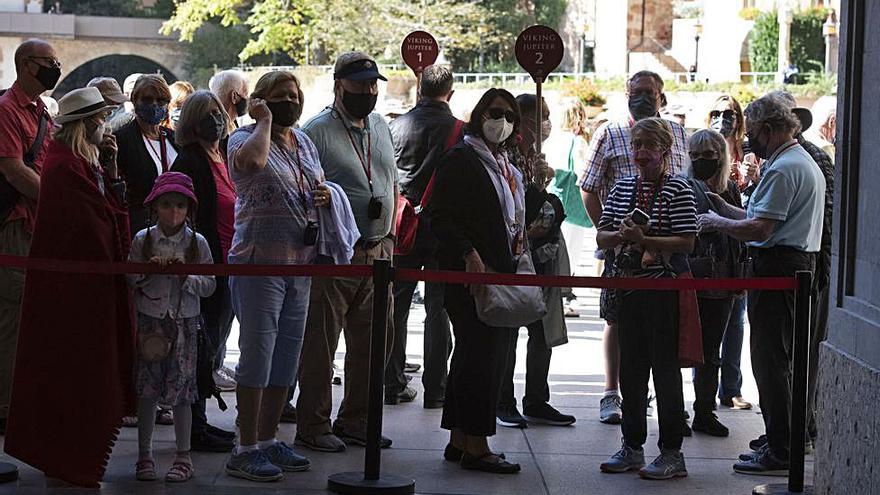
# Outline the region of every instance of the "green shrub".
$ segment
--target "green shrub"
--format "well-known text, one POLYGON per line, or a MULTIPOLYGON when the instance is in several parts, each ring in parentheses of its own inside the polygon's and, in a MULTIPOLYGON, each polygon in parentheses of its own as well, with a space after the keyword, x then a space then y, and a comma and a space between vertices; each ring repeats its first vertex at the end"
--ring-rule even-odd
MULTIPOLYGON (((799 70, 800 74, 794 78, 797 83, 804 83, 807 79, 805 74, 822 72, 824 67, 824 56, 825 44, 822 32, 822 26, 829 12, 823 8, 814 8, 794 14, 791 27, 790 59, 799 70)), ((778 68, 778 58, 779 28, 776 12, 763 12, 758 15, 749 37, 749 57, 753 72, 776 72, 778 68)))

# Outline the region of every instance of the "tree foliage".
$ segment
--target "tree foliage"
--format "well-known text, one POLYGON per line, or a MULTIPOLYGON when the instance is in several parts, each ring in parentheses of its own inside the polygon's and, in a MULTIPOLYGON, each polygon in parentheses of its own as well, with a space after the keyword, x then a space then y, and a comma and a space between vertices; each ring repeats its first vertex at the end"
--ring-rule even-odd
MULTIPOLYGON (((62 13, 91 16, 138 17, 167 18, 171 16, 174 10, 174 0, 158 0, 153 7, 145 8, 142 1, 132 0, 59 0, 58 2, 62 13)), ((55 6, 55 1, 47 0, 44 4, 44 10, 47 11, 55 6)))
POLYGON ((329 63, 340 52, 356 49, 367 52, 384 62, 399 62, 398 45, 406 34, 414 30, 426 30, 434 35, 450 60, 456 68, 472 68, 481 52, 496 65, 508 67, 514 63, 512 46, 518 32, 537 21, 557 27, 566 9, 566 0, 229 0, 182 0, 177 2, 175 12, 163 29, 166 34, 177 33, 181 40, 192 41, 203 24, 213 23, 225 27, 240 26, 249 33, 248 43, 237 53, 239 60, 252 62, 257 55, 285 53, 298 63, 329 63))
MULTIPOLYGON (((820 8, 806 10, 793 15, 791 29, 790 60, 797 67, 801 73, 821 72, 824 66, 824 39, 822 33, 822 26, 827 16, 827 10, 820 8)), ((779 33, 779 28, 776 11, 760 13, 757 17, 749 38, 749 57, 753 71, 758 72, 774 72, 778 69, 777 64, 779 33)))

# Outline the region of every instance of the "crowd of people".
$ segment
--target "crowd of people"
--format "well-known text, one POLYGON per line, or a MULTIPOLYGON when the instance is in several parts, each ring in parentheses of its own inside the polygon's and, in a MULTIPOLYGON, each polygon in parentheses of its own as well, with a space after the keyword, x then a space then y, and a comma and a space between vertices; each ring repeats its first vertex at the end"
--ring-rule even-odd
MULTIPOLYGON (((552 132, 547 101, 494 88, 484 92, 464 123, 452 114, 453 73, 445 66, 428 66, 421 76, 416 106, 390 122, 375 110, 382 76, 375 61, 361 51, 341 54, 333 67, 333 104, 303 120, 304 91, 296 75, 282 70, 264 73, 251 89, 245 74, 232 70, 216 73, 206 91, 153 74, 134 74, 122 84, 103 75, 61 97, 52 116, 40 95, 56 86, 63 68, 49 42, 28 39, 15 51, 16 82, 0 98, 0 253, 60 260, 172 264, 369 264, 385 258, 404 268, 571 276, 589 224, 596 225, 597 256, 604 277, 675 278, 778 277, 809 269, 815 275, 812 355, 823 338, 829 276, 833 162, 827 152, 802 137, 812 118, 786 91, 774 91, 743 107, 730 95, 721 96, 707 111, 706 128, 691 131, 659 115, 666 103, 661 76, 644 70, 627 80, 628 119, 593 127, 577 105, 566 112, 569 166, 555 170, 538 150, 552 132), (580 180, 563 182, 563 176, 579 171, 580 180)), ((138 427, 137 480, 158 479, 151 439, 155 424, 174 424, 176 455, 163 480, 185 482, 196 474, 190 451, 227 453, 226 473, 253 481, 271 481, 312 466, 302 449, 332 453, 365 444, 373 287, 370 278, 137 274, 82 274, 0 267, 0 422, 7 452, 55 477, 89 487, 99 483, 120 425, 138 427), (205 400, 235 390, 236 432, 209 425, 205 400), (344 393, 334 421, 331 385, 340 334, 345 338, 344 393), (234 372, 223 365, 233 319, 238 319, 240 356, 234 372), (46 403, 45 389, 55 391, 54 402, 102 404, 58 413, 46 403), (293 446, 276 436, 282 419, 298 424, 293 446), (78 446, 75 458, 44 447, 49 441, 78 446), (77 387, 79 376, 101 377, 88 387, 77 387)), ((693 431, 723 438, 730 433, 714 413, 718 406, 751 409, 741 392, 744 316, 751 323, 751 362, 766 430, 733 467, 739 473, 786 475, 789 463, 793 293, 765 291, 700 291, 691 299, 675 291, 605 289, 600 298, 607 377, 598 420, 622 426, 622 446, 599 468, 608 474, 635 471, 647 479, 687 476, 682 443, 693 431), (647 465, 644 458, 652 375, 659 419, 659 456, 647 465), (694 419, 688 424, 680 368, 694 367, 694 419), (685 360, 682 342, 700 347, 685 360)), ((565 319, 572 293, 556 288, 500 292, 483 285, 425 284, 424 408, 443 408, 441 426, 451 433, 443 457, 468 469, 503 474, 518 473, 522 467, 489 445, 497 426, 523 428, 532 423, 569 427, 576 418, 551 407, 548 377, 553 347, 567 343, 565 319), (518 409, 513 384, 518 327, 528 328, 525 394, 518 409), (499 313, 498 302, 514 305, 499 313)), ((407 320, 417 284, 395 281, 386 330, 385 405, 416 401, 406 357, 407 320)), ((815 438, 815 360, 811 357, 808 444, 815 438)), ((821 124, 822 135, 833 144, 833 114, 821 124)))

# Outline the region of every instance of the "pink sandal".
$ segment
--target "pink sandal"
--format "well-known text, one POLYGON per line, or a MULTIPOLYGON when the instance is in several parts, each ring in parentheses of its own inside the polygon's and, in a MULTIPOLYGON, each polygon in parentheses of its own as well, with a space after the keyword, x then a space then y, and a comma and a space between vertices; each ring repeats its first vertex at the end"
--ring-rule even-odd
POLYGON ((171 466, 165 476, 165 481, 174 483, 187 481, 194 476, 194 468, 190 459, 176 459, 171 466))
POLYGON ((140 481, 153 481, 157 480, 154 460, 149 459, 138 460, 136 464, 136 479, 140 481))

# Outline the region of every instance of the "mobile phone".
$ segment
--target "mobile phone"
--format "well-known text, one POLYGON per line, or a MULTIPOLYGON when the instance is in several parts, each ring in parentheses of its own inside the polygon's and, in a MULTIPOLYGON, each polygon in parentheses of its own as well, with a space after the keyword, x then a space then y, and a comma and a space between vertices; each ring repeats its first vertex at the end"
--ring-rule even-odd
POLYGON ((648 215, 644 212, 638 208, 634 208, 630 215, 633 222, 638 225, 647 225, 650 219, 648 215))

